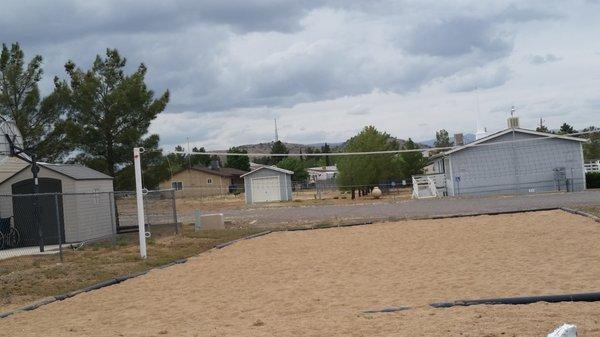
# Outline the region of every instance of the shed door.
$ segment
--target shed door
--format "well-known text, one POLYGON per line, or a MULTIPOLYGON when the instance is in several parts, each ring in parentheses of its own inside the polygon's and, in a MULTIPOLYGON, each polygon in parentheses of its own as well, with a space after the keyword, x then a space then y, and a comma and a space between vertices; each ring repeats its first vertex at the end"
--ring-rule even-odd
MULTIPOLYGON (((28 195, 33 193, 33 179, 27 179, 16 183, 12 185, 13 201, 13 211, 15 227, 19 230, 21 238, 21 246, 33 246, 38 245, 39 241, 38 227, 34 215, 34 202, 37 202, 39 206, 39 224, 41 228, 42 236, 45 244, 58 244, 58 233, 59 227, 62 240, 65 243, 63 208, 63 199, 61 195, 58 196, 58 215, 56 210, 55 195, 51 194, 44 194, 36 196, 28 195), (27 194, 24 196, 18 196, 22 194, 27 194)), ((62 193, 62 184, 60 180, 48 178, 39 178, 39 193, 62 193)))
POLYGON ((271 176, 273 177, 252 178, 252 201, 256 202, 281 201, 281 193, 280 186, 279 177, 275 176, 271 176))

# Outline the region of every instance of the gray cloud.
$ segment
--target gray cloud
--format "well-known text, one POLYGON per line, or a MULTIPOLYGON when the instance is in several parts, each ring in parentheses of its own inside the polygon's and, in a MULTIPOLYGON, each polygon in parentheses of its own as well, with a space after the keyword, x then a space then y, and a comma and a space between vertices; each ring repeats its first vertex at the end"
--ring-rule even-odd
MULTIPOLYGON (((545 20, 560 20, 577 11, 557 1, 538 1, 521 3, 491 2, 482 7, 475 0, 450 4, 437 1, 408 2, 400 0, 352 1, 330 0, 303 1, 261 0, 233 1, 229 0, 129 1, 105 0, 86 1, 64 0, 30 2, 7 0, 0 15, 0 42, 20 41, 29 57, 37 53, 45 57, 43 91, 50 91, 54 74, 64 77, 63 65, 69 58, 85 68, 108 47, 117 48, 128 58, 131 70, 142 61, 149 67, 148 83, 158 93, 169 88, 172 94, 170 104, 155 131, 160 133, 165 143, 174 144, 185 140, 183 134, 195 134, 198 141, 207 143, 233 139, 249 142, 271 134, 270 120, 277 111, 291 110, 299 105, 381 95, 414 96, 430 87, 437 87, 442 94, 466 92, 477 89, 507 88, 503 84, 518 78, 520 74, 511 58, 521 33, 531 24, 540 25, 545 20), (255 121, 270 125, 267 130, 238 132, 243 125, 255 121), (243 120, 235 131, 226 130, 230 120, 243 120)), ((381 110, 378 102, 359 101, 335 110, 341 116, 366 116, 376 119, 381 110)), ((535 50, 545 50, 543 46, 520 54, 518 59, 540 64, 560 60, 555 54, 537 55, 535 50)), ((360 127, 348 123, 342 130, 355 130, 360 127)), ((321 137, 313 131, 310 137, 321 137)), ((555 52, 564 55, 558 47, 555 52)))
POLYGON ((4 14, 0 14, 0 30, 3 40, 8 37, 12 40, 53 43, 92 35, 99 36, 106 34, 156 33, 160 32, 179 31, 193 25, 228 25, 240 32, 265 31, 291 32, 300 28, 298 21, 311 9, 320 5, 322 1, 246 0, 242 1, 220 0, 206 0, 202 1, 188 0, 171 1, 149 0, 145 1, 89 0, 85 1, 67 0, 41 1, 33 4, 18 0, 3 1, 4 14))
POLYGON ((561 60, 561 58, 553 54, 547 54, 545 55, 530 55, 528 58, 529 62, 534 65, 540 65, 542 64, 556 62, 561 60))
POLYGON ((455 57, 471 53, 478 53, 487 54, 492 58, 496 58, 506 56, 512 48, 511 40, 493 31, 493 22, 483 19, 464 17, 459 18, 453 18, 436 23, 424 23, 416 28, 406 45, 406 49, 409 53, 416 54, 421 54, 439 57, 455 57))

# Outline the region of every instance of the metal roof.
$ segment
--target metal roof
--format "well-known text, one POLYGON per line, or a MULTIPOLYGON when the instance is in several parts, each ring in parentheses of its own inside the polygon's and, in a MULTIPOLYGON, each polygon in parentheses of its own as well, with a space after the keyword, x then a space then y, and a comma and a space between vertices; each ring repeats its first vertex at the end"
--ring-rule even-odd
POLYGON ((82 165, 74 164, 59 164, 41 163, 37 163, 41 166, 50 170, 66 176, 76 180, 105 180, 109 179, 112 180, 113 178, 103 173, 87 167, 82 165))
POLYGON ((471 147, 475 147, 480 144, 503 135, 509 133, 513 131, 526 134, 536 135, 543 139, 544 138, 553 138, 574 141, 583 142, 587 142, 587 139, 574 137, 563 135, 540 132, 532 130, 517 128, 508 128, 485 137, 465 145, 456 147, 448 151, 440 153, 436 155, 431 157, 430 160, 438 158, 442 156, 454 153, 471 147))
POLYGON ((244 177, 260 170, 265 169, 271 170, 275 171, 292 175, 295 172, 288 170, 284 169, 274 166, 262 166, 264 167, 260 167, 242 175, 239 177, 244 177))

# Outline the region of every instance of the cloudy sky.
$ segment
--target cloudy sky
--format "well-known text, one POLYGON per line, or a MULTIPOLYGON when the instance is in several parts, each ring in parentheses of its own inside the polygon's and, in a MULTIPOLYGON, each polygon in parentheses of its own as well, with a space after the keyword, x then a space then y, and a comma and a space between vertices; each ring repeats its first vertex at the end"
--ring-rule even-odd
POLYGON ((579 128, 600 122, 600 2, 596 1, 424 1, 381 0, 367 1, 343 0, 284 1, 280 0, 183 0, 179 1, 81 0, 4 0, 0 17, 0 42, 19 41, 29 57, 40 53, 44 58, 45 77, 41 86, 45 93, 51 90, 53 76, 65 77, 63 66, 69 58, 87 69, 96 54, 103 53, 107 47, 119 49, 127 58, 132 69, 143 61, 149 68, 148 83, 157 94, 169 88, 172 95, 168 108, 153 124, 150 131, 159 134, 166 148, 190 139, 192 144, 220 150, 233 145, 273 140, 273 118, 277 116, 280 138, 285 141, 310 143, 343 141, 368 124, 399 137, 423 140, 432 138, 437 129, 445 128, 451 132, 475 132, 479 100, 480 123, 492 131, 503 128, 511 106, 515 105, 523 127, 534 128, 541 116, 552 129, 566 121, 579 128))

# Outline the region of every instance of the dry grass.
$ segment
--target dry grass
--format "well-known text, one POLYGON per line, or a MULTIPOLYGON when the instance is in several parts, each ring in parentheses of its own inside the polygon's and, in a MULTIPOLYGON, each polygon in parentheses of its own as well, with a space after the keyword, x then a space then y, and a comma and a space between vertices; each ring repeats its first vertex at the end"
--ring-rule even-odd
POLYGON ((71 249, 65 250, 64 263, 60 263, 58 255, 24 256, 0 261, 0 311, 8 310, 48 296, 56 295, 79 289, 109 278, 150 269, 183 258, 189 257, 212 248, 217 244, 233 240, 259 232, 259 229, 235 229, 194 232, 193 226, 183 226, 182 235, 162 235, 153 233, 153 237, 148 240, 148 259, 140 260, 136 234, 128 234, 120 236, 115 247, 108 243, 102 243, 86 246, 76 251, 71 249))
POLYGON ((577 209, 594 215, 600 217, 600 206, 579 206, 581 207, 577 207, 577 209))

